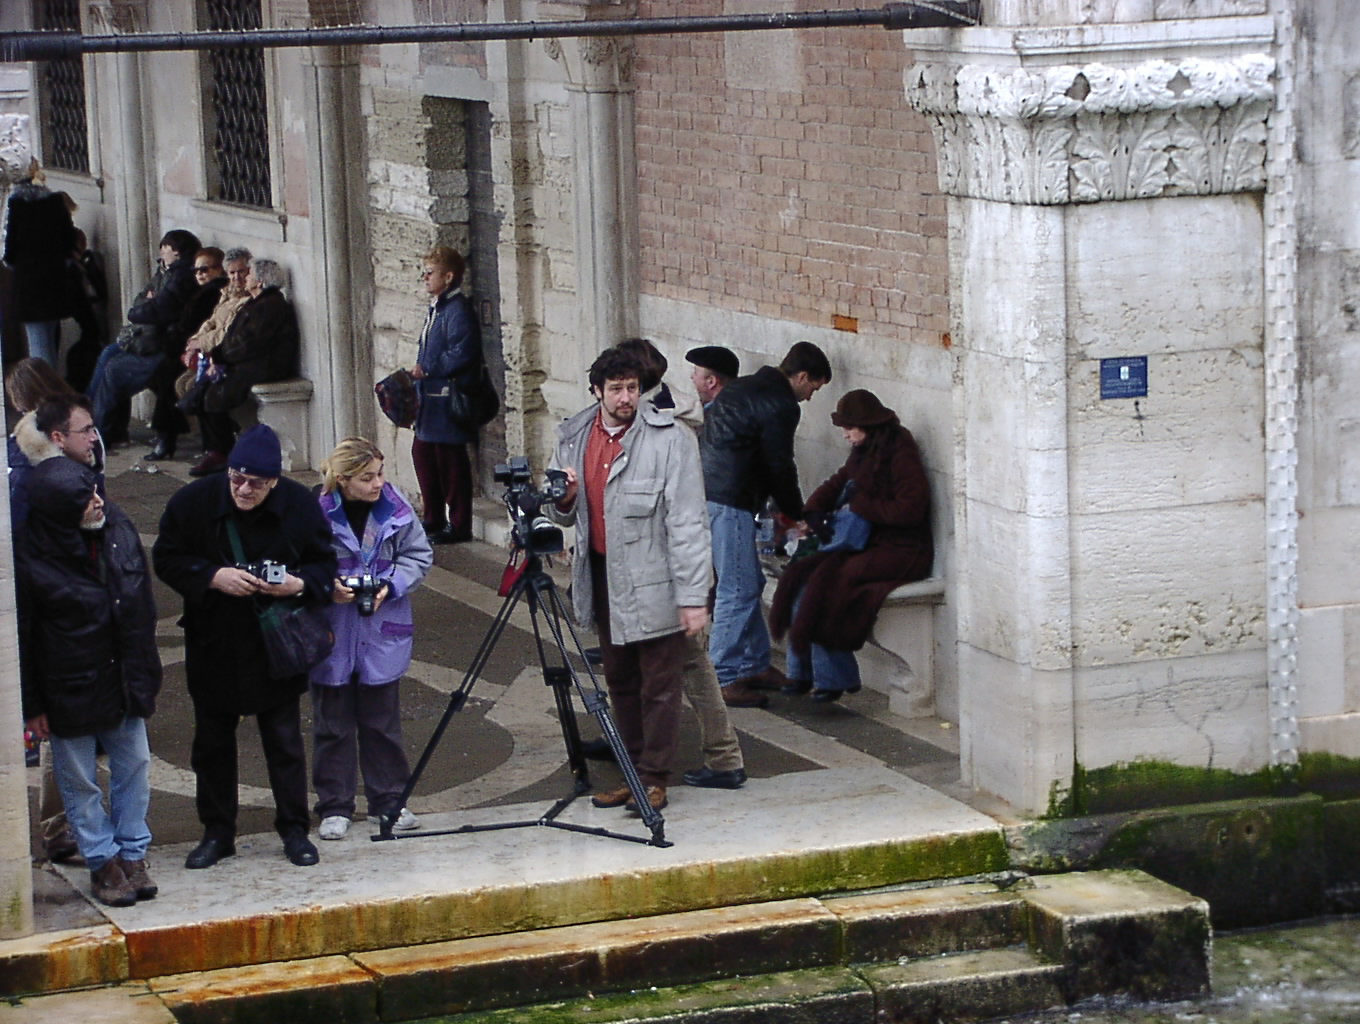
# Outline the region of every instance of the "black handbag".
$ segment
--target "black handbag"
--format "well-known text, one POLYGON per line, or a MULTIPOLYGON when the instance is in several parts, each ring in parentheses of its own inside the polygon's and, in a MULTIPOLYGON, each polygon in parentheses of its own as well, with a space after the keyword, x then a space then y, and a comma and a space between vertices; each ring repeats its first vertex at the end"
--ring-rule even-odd
POLYGON ((293 599, 270 601, 267 606, 257 609, 270 677, 279 681, 305 674, 329 655, 334 647, 334 637, 324 608, 300 603, 293 599))
POLYGON ((490 422, 498 413, 500 401, 486 364, 481 362, 468 384, 464 386, 458 377, 452 379, 449 390, 449 413, 454 422, 466 428, 476 429, 490 422))
MULTIPOLYGON (((324 607, 304 603, 296 598, 285 598, 264 602, 256 601, 256 611, 261 629, 270 679, 283 680, 305 674, 329 655, 334 646, 335 639, 324 607)), ((236 524, 228 518, 227 529, 234 556, 239 564, 246 562, 236 524)))

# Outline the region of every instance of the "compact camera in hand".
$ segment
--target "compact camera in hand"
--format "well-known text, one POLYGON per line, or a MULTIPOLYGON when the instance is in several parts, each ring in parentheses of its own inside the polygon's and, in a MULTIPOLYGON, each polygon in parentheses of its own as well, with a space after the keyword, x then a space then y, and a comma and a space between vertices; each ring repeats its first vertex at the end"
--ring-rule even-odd
POLYGON ((267 584, 275 584, 284 583, 288 574, 287 565, 271 560, 265 559, 257 562, 245 563, 237 563, 235 567, 245 571, 255 576, 267 584))
POLYGON ((369 573, 365 573, 346 576, 341 579, 342 584, 354 593, 356 607, 360 616, 371 616, 375 610, 375 597, 383 585, 382 581, 376 579, 369 573))

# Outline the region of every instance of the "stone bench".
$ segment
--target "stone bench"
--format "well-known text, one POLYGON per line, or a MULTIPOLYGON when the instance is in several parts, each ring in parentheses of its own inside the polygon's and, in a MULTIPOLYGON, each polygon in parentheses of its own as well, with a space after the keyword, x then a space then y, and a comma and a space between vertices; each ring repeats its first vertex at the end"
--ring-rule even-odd
POLYGON ((934 669, 936 608, 945 602, 946 582, 943 577, 933 576, 894 588, 879 612, 869 641, 860 653, 861 671, 865 685, 888 695, 890 712, 906 717, 930 716, 936 712, 934 669))
POLYGON ((291 378, 284 380, 253 385, 250 392, 253 399, 256 422, 263 423, 272 428, 279 437, 282 447, 285 471, 313 468, 309 439, 309 409, 313 391, 313 382, 304 378, 291 378))
MULTIPOLYGON (((243 431, 258 422, 268 424, 278 435, 282 446, 284 471, 294 471, 312 468, 309 436, 309 407, 313 392, 313 382, 304 378, 292 378, 284 380, 253 385, 250 392, 253 401, 244 403, 231 412, 243 431)), ((133 417, 145 421, 150 421, 155 399, 151 390, 142 390, 133 399, 133 417)))
MULTIPOLYGON (((890 712, 906 717, 927 717, 935 714, 934 652, 935 648, 935 609, 945 601, 946 583, 944 577, 933 576, 902 585, 890 592, 879 612, 868 642, 857 654, 863 686, 888 695, 890 712)), ((768 583, 761 594, 766 611, 784 566, 781 559, 762 555, 760 562, 768 583)))

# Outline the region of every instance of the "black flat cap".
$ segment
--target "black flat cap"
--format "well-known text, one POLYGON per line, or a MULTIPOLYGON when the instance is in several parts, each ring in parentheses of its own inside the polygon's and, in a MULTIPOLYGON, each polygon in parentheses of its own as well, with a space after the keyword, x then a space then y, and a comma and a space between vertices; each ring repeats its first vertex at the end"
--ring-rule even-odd
POLYGON ((691 349, 686 353, 685 358, 690 363, 732 378, 739 376, 739 360, 735 353, 723 346, 702 346, 691 349))

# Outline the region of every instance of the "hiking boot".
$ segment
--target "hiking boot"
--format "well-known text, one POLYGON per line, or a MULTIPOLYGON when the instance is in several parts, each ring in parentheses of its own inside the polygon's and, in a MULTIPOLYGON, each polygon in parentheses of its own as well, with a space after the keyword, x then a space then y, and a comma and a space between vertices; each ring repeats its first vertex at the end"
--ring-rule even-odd
POLYGON ((722 687, 722 694, 724 702, 728 707, 743 708, 763 708, 768 705, 769 699, 765 694, 746 685, 744 681, 739 680, 722 687))
POLYGON ((128 883, 133 888, 137 900, 146 900, 154 898, 158 892, 158 887, 150 877, 148 871, 148 864, 145 858, 137 860, 127 860, 119 856, 117 860, 128 883))
POLYGON ((594 793, 590 801, 595 807, 604 808, 611 808, 625 805, 631 799, 631 791, 626 784, 613 790, 594 793))
MULTIPOLYGON (((652 785, 645 788, 645 797, 652 810, 658 812, 668 805, 667 790, 665 786, 652 785)), ((637 803, 630 798, 625 805, 627 810, 635 814, 640 814, 637 803)))
POLYGON ((118 858, 112 858, 98 869, 91 872, 91 885, 93 898, 104 904, 115 907, 125 907, 134 905, 137 901, 136 891, 124 874, 118 858))

